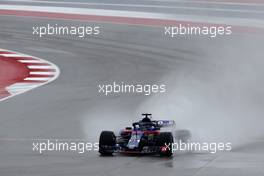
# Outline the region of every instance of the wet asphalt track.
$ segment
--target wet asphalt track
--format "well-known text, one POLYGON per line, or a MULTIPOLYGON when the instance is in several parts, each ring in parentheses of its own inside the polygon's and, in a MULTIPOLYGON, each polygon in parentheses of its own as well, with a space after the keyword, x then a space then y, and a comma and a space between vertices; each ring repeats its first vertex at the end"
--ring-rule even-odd
POLYGON ((175 75, 193 73, 210 80, 210 74, 222 74, 222 63, 218 60, 223 58, 224 52, 229 51, 228 56, 239 57, 243 60, 252 57, 261 56, 262 50, 258 48, 261 36, 234 35, 230 37, 223 37, 213 40, 201 37, 169 39, 163 36, 163 27, 147 27, 109 24, 101 24, 63 20, 59 21, 24 17, 8 17, 0 16, 0 47, 17 51, 49 60, 58 66, 61 70, 61 74, 57 81, 13 98, 0 104, 0 176, 66 176, 91 175, 95 176, 134 175, 152 175, 206 176, 213 176, 217 175, 226 176, 264 176, 264 144, 263 140, 255 141, 249 145, 243 146, 229 153, 211 154, 201 154, 197 153, 179 154, 171 159, 156 157, 142 157, 138 156, 132 157, 123 156, 113 157, 101 157, 95 152, 89 152, 85 155, 68 152, 54 152, 42 154, 32 152, 32 139, 44 138, 61 139, 85 139, 87 135, 83 123, 96 120, 99 124, 109 120, 116 124, 123 120, 134 121, 139 106, 150 97, 129 95, 104 96, 98 93, 97 85, 111 81, 119 81, 149 83, 161 82, 172 70, 175 75), (41 39, 32 35, 32 25, 42 25, 49 23, 57 23, 65 25, 99 25, 102 29, 102 36, 83 39, 64 37, 48 37, 41 39), (129 115, 122 117, 115 117, 115 112, 129 115))

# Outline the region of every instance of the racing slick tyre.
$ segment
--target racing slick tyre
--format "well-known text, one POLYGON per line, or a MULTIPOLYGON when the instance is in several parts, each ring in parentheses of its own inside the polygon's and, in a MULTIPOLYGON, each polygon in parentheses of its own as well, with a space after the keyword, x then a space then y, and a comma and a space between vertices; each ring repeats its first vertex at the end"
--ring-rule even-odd
POLYGON ((174 143, 173 138, 173 136, 171 132, 161 132, 159 136, 158 142, 158 146, 160 146, 161 150, 160 148, 160 153, 158 153, 162 156, 164 156, 169 157, 173 155, 172 147, 173 141, 174 143))
POLYGON ((99 153, 103 156, 112 155, 114 153, 116 142, 116 137, 114 133, 115 132, 109 131, 102 131, 100 136, 99 143, 99 153))

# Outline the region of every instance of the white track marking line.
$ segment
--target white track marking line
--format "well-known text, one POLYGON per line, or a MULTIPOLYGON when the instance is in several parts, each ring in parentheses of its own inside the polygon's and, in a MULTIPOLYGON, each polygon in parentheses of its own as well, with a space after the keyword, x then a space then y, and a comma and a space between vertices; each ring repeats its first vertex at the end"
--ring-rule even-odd
POLYGON ((26 80, 35 81, 47 81, 51 78, 49 77, 28 77, 24 79, 24 80, 28 81, 26 80))
POLYGON ((20 54, 0 54, 0 56, 9 57, 29 57, 31 56, 20 54))
POLYGON ((150 18, 148 19, 156 18, 164 16, 164 18, 166 17, 165 15, 153 13, 141 12, 136 12, 128 11, 114 10, 94 9, 77 8, 65 7, 60 7, 44 6, 46 7, 40 6, 34 6, 14 5, 2 5, 1 4, 0 9, 5 10, 17 10, 42 12, 60 13, 67 14, 89 15, 108 16, 123 17, 127 17, 150 18))
MULTIPOLYGON (((207 5, 207 4, 224 5, 233 5, 250 6, 264 6, 264 4, 258 3, 253 3, 249 2, 251 3, 235 2, 229 2, 225 1, 227 2, 221 1, 213 1, 207 0, 209 1, 204 0, 200 0, 196 1, 197 0, 190 0, 184 1, 180 0, 178 1, 166 0, 161 1, 164 2, 177 2, 191 4, 202 4, 207 5)), ((152 0, 150 1, 160 2, 160 0, 152 0)), ((15 1, 17 0, 13 0, 11 1, 15 1)), ((31 2, 33 1, 28 0, 31 2)))
MULTIPOLYGON (((88 5, 107 6, 115 6, 134 7, 154 7, 173 8, 172 6, 164 5, 151 5, 133 4, 128 4, 110 3, 98 3, 80 2, 70 2, 52 1, 48 1, 30 0, 10 0, 8 1, 17 2, 33 3, 48 4, 56 4, 75 5, 88 5)), ((234 2, 230 2, 218 1, 220 2, 214 1, 172 1, 177 3, 196 4, 208 4, 227 5, 231 5, 250 6, 264 6, 264 4, 254 3, 248 3, 234 2)), ((162 1, 165 2, 173 2, 171 1, 162 1)), ((155 1, 158 2, 160 1, 155 1)))
POLYGON ((200 23, 217 24, 232 25, 252 27, 258 27, 263 28, 264 24, 263 20, 253 19, 245 19, 228 17, 228 18, 212 16, 200 16, 176 14, 149 13, 145 12, 124 11, 120 10, 115 10, 93 9, 78 8, 62 7, 57 7, 45 6, 46 7, 39 6, 32 6, 12 5, 0 5, 0 9, 4 10, 33 11, 37 12, 56 13, 68 14, 89 15, 105 16, 116 17, 141 18, 161 20, 172 20, 187 21, 200 23))
POLYGON ((42 61, 38 60, 18 60, 19 62, 24 63, 44 63, 42 61))
MULTIPOLYGON (((64 7, 44 6, 35 6, 17 5, 1 5, 0 8, 3 10, 26 10, 42 12, 54 12, 56 10, 55 12, 59 13, 61 13, 70 12, 74 14, 78 14, 86 12, 86 13, 93 12, 99 12, 103 10, 106 14, 107 12, 107 16, 111 16, 111 13, 116 12, 124 12, 132 14, 136 13, 132 11, 129 11, 113 10, 93 9, 79 8, 75 7, 75 8, 68 7, 64 7)), ((212 8, 200 7, 180 6, 173 6, 173 9, 192 10, 214 11, 225 12, 235 12, 246 13, 244 12, 251 13, 257 13, 262 14, 264 13, 263 11, 259 11, 240 9, 230 9, 212 8)), ((101 13, 95 13, 98 15, 101 13)), ((142 13, 147 13, 145 12, 139 12, 142 13)))
POLYGON ((211 1, 207 0, 209 1, 189 1, 186 3, 190 3, 205 4, 209 4, 224 5, 233 5, 248 6, 264 6, 264 4, 258 3, 249 3, 235 2, 231 2, 217 1, 219 2, 215 1, 211 1))
POLYGON ((41 66, 31 65, 26 66, 30 69, 51 69, 54 67, 50 66, 41 66))
POLYGON ((16 94, 20 92, 24 92, 30 89, 32 89, 38 87, 38 85, 30 83, 15 83, 17 84, 13 84, 13 85, 6 88, 7 91, 12 94, 16 94))
POLYGON ((54 72, 30 72, 30 75, 54 75, 54 72))

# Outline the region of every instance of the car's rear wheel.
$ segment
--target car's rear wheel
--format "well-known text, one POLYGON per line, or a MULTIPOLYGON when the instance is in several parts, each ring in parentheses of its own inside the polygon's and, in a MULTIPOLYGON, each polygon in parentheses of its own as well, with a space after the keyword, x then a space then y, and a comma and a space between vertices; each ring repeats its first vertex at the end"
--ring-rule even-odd
POLYGON ((173 146, 173 136, 171 132, 161 132, 158 139, 158 145, 160 148, 160 155, 163 156, 169 157, 173 155, 172 144, 173 146))
POLYGON ((114 153, 116 142, 116 137, 114 133, 115 132, 109 131, 103 131, 100 136, 99 143, 99 153, 104 156, 107 155, 112 155, 114 153))

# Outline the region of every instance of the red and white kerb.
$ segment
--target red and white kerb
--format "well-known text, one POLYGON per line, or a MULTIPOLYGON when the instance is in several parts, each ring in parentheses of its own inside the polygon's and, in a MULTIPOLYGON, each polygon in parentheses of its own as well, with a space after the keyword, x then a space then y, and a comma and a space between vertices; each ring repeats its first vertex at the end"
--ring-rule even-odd
POLYGON ((7 99, 16 95, 23 93, 32 89, 48 83, 54 80, 58 77, 59 73, 59 68, 51 62, 35 57, 27 55, 4 49, 0 49, 0 101, 7 99))

